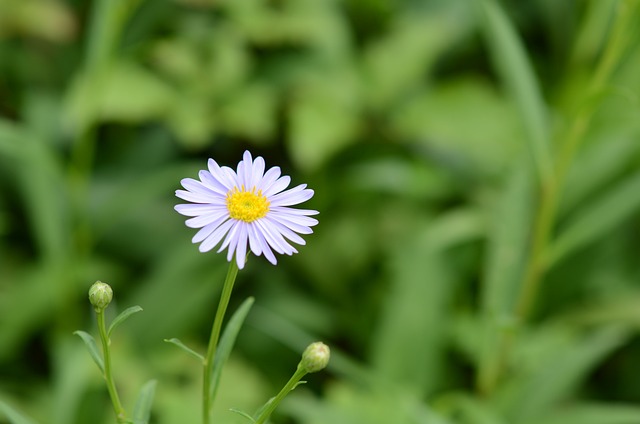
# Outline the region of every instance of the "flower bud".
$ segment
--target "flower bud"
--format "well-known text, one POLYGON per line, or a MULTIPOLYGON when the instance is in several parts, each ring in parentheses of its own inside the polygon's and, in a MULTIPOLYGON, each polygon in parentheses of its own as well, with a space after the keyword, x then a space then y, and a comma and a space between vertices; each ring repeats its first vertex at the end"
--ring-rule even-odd
POLYGON ((299 365, 309 373, 317 372, 325 368, 328 364, 330 357, 330 350, 328 346, 321 342, 316 342, 309 345, 302 354, 302 359, 299 365))
POLYGON ((111 287, 107 284, 100 281, 96 281, 91 287, 89 291, 89 298, 90 302, 94 307, 97 313, 103 310, 109 305, 113 297, 113 292, 111 287))

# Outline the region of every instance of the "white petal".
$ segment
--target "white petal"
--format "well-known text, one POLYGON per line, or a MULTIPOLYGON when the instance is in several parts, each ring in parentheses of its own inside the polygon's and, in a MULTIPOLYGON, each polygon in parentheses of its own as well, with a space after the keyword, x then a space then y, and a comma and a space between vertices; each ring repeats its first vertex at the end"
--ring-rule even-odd
POLYGON ((206 198, 218 198, 220 193, 217 193, 213 190, 204 185, 202 182, 191 178, 186 178, 181 180, 181 185, 187 190, 193 193, 201 195, 206 198))
POLYGON ((251 173, 251 180, 249 188, 250 189, 257 187, 259 183, 262 179, 265 167, 265 160, 261 157, 257 157, 253 163, 253 167, 251 173))
POLYGON ((221 225, 209 236, 200 244, 199 249, 202 252, 206 252, 210 250, 215 247, 229 230, 233 224, 233 220, 228 220, 221 225))
POLYGON ((310 199, 314 195, 314 191, 310 189, 306 189, 306 184, 303 184, 291 189, 275 195, 269 198, 270 203, 273 207, 282 206, 289 206, 294 205, 305 202, 310 199))
POLYGON ((222 196, 226 196, 226 194, 229 190, 224 186, 225 185, 209 172, 202 169, 199 173, 199 177, 203 184, 208 188, 222 196))
POLYGON ((179 213, 186 216, 198 216, 222 210, 226 210, 226 205, 220 205, 212 204, 206 203, 208 204, 179 204, 173 207, 179 213))
POLYGON ((208 168, 213 178, 217 180, 223 185, 227 192, 232 189, 233 189, 234 185, 229 181, 224 170, 218 165, 216 161, 210 158, 208 161, 208 168))
POLYGON ((239 227, 239 233, 237 238, 236 257, 236 261, 239 269, 243 269, 245 263, 247 251, 248 236, 247 231, 247 224, 243 222, 238 223, 239 227))
POLYGON ((229 167, 223 166, 221 169, 221 175, 220 179, 222 180, 224 177, 225 185, 231 187, 230 190, 234 188, 239 188, 241 184, 240 185, 239 179, 235 171, 229 167))
POLYGON ((300 209, 281 206, 270 206, 270 211, 280 213, 295 215, 316 215, 320 213, 315 210, 300 209))
POLYGON ((309 227, 314 226, 318 224, 318 220, 314 218, 306 216, 298 215, 294 215, 285 213, 281 213, 270 211, 269 216, 276 216, 280 218, 280 219, 284 219, 296 224, 309 227))
POLYGON ((267 218, 274 229, 275 229, 281 234, 288 239, 293 242, 301 245, 305 245, 306 243, 304 239, 290 229, 284 225, 278 222, 267 218))
POLYGON ((261 246, 262 251, 265 257, 268 261, 274 265, 278 264, 277 263, 277 260, 265 238, 260 231, 256 231, 256 235, 259 242, 261 246))
POLYGON ((204 226, 212 223, 218 221, 218 225, 224 220, 228 218, 228 212, 223 210, 217 211, 211 213, 205 214, 191 218, 185 221, 186 225, 191 228, 200 228, 204 226))
POLYGON ((250 248, 254 255, 260 256, 262 252, 262 248, 261 244, 257 235, 256 224, 252 222, 247 225, 248 231, 248 236, 250 248))
POLYGON ((274 214, 269 214, 268 218, 279 223, 296 232, 302 234, 310 234, 314 231, 307 225, 301 224, 290 219, 286 215, 274 214))
POLYGON ((261 180, 258 184, 256 188, 263 191, 267 190, 280 176, 281 172, 280 168, 276 166, 269 169, 264 175, 261 180))
MULTIPOLYGON (((235 238, 238 231, 238 223, 239 221, 231 219, 230 221, 232 224, 231 228, 224 241, 217 251, 219 253, 227 247, 235 238)), ((230 248, 228 251, 232 253, 235 248, 235 243, 233 249, 230 248)), ((230 261, 230 257, 228 257, 229 262, 230 261)))
POLYGON ((222 218, 204 226, 196 233, 192 239, 192 243, 199 243, 206 239, 214 231, 222 224, 227 217, 226 216, 222 218))
POLYGON ((271 226, 269 222, 265 220, 254 221, 261 227, 261 232, 270 246, 280 253, 291 255, 298 252, 294 247, 289 244, 277 230, 271 226))
POLYGON ((203 195, 200 193, 194 193, 189 191, 181 190, 176 190, 175 195, 179 198, 185 200, 189 202, 204 204, 209 204, 216 199, 215 198, 203 195))
POLYGON ((263 194, 267 197, 271 196, 282 191, 289 185, 291 181, 290 177, 285 175, 281 177, 277 180, 267 189, 263 190, 263 194))

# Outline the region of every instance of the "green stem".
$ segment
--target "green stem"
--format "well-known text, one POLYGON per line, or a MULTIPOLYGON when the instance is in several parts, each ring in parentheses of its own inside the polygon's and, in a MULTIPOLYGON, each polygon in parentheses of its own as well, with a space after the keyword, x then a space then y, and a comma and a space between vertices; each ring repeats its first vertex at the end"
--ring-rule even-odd
MULTIPOLYGON (((618 3, 617 15, 611 33, 597 67, 594 72, 582 102, 584 106, 578 111, 565 135, 555 163, 554 174, 544 180, 541 188, 540 202, 534 224, 531 250, 524 271, 514 313, 519 324, 525 323, 535 304, 542 279, 548 267, 548 258, 547 251, 557 217, 558 205, 568 171, 578 150, 586 135, 598 106, 597 97, 602 94, 629 41, 628 32, 635 12, 636 2, 623 0, 618 3)), ((486 394, 491 393, 495 387, 509 358, 513 343, 516 336, 515 332, 501 333, 496 346, 495 359, 490 365, 480 385, 481 391, 486 394)))
POLYGON ((119 399, 112 373, 110 350, 110 342, 105 325, 104 310, 97 311, 97 319, 98 327, 103 348, 104 370, 104 376, 109 394, 111 399, 118 423, 127 423, 126 413, 119 399))
POLYGON ((555 164, 555 175, 544 182, 541 191, 541 200, 534 228, 532 248, 522 282, 520 295, 516 305, 516 316, 520 322, 525 322, 535 302, 539 288, 540 282, 547 268, 546 257, 546 252, 556 218, 557 208, 567 174, 575 156, 589 128, 598 105, 596 99, 604 90, 628 43, 627 30, 634 11, 630 3, 622 0, 618 5, 616 20, 603 54, 593 75, 583 101, 584 106, 574 118, 564 139, 555 164))
POLYGON ((231 260, 222 291, 221 296, 213 325, 206 356, 203 363, 203 398, 202 411, 204 424, 209 424, 211 407, 214 400, 211 396, 211 374, 218 342, 220 336, 222 325, 231 295, 235 280, 238 272, 238 268, 235 260, 231 260))
POLYGON ((295 388, 298 383, 307 373, 306 369, 299 364, 296 371, 290 379, 285 385, 275 398, 271 400, 260 414, 258 418, 256 419, 255 424, 264 424, 273 412, 285 397, 295 388))

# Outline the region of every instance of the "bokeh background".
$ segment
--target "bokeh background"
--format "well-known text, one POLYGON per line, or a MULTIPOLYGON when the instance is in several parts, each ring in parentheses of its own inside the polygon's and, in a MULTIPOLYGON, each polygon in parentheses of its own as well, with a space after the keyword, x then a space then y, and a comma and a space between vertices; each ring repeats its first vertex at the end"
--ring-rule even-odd
POLYGON ((225 372, 215 412, 219 423, 247 422, 227 409, 255 410, 287 381, 308 341, 323 340, 333 348, 332 365, 290 394, 272 422, 310 424, 635 424, 640 423, 640 27, 637 1, 595 0, 342 0, 0 0, 0 423, 94 424, 115 422, 103 381, 74 330, 96 331, 86 292, 95 280, 109 282, 116 292, 110 315, 136 304, 145 309, 120 327, 112 342, 116 379, 129 410, 141 385, 152 377, 158 380, 152 423, 199 423, 200 365, 162 339, 176 337, 204 351, 226 267, 224 255, 200 254, 190 240, 193 234, 173 208, 180 178, 196 176, 209 157, 234 167, 246 148, 317 192, 305 206, 320 211, 320 223, 296 256, 281 258, 277 267, 253 256, 239 276, 231 308, 250 296, 257 297, 225 372))

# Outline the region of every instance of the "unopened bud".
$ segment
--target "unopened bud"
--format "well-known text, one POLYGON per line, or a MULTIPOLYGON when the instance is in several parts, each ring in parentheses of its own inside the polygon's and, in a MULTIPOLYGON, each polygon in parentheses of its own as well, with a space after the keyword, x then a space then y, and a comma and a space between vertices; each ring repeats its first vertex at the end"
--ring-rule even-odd
POLYGON ((94 307, 97 313, 103 310, 110 304, 113 297, 113 291, 109 285, 100 281, 96 281, 91 287, 89 291, 89 298, 90 302, 94 307))
POLYGON ((330 350, 328 346, 321 342, 316 342, 309 345, 302 354, 302 358, 300 365, 309 373, 317 372, 325 368, 328 364, 330 357, 330 350))

